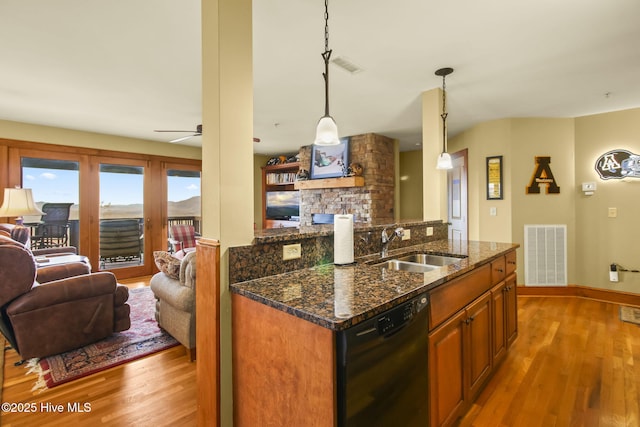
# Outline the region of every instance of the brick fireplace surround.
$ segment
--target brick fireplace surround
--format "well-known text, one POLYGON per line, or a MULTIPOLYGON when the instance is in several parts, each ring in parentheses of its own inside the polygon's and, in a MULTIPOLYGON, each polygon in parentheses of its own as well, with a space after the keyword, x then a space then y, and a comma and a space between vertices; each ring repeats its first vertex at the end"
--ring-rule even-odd
MULTIPOLYGON (((312 214, 353 214, 355 223, 371 224, 374 220, 377 223, 392 223, 394 219, 394 179, 395 175, 394 142, 391 138, 371 133, 349 137, 349 163, 360 163, 363 167, 364 187, 309 189, 300 190, 300 226, 312 225, 312 214)), ((300 168, 310 171, 312 146, 305 146, 300 148, 300 168)))

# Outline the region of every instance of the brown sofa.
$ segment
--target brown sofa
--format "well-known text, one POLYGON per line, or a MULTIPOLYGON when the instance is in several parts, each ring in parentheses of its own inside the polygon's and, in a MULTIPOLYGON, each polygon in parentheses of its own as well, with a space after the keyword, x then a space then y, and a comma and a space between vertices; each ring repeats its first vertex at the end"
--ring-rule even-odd
POLYGON ((114 332, 126 330, 130 327, 130 308, 126 303, 128 296, 128 288, 118 284, 114 275, 108 272, 91 273, 88 265, 80 263, 38 269, 33 255, 30 250, 20 243, 0 235, 0 331, 23 359, 40 358, 78 348, 105 338, 114 332))
POLYGON ((196 270, 196 251, 186 252, 186 256, 180 261, 179 278, 172 278, 162 272, 158 272, 151 278, 150 286, 156 298, 156 309, 155 316, 159 326, 185 346, 191 362, 195 359, 195 331, 196 323, 195 314, 196 270))

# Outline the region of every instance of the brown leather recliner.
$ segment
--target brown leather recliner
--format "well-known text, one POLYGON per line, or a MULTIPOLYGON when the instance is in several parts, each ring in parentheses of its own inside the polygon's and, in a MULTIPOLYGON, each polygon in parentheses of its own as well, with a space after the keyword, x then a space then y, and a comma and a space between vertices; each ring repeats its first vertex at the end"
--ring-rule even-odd
POLYGON ((118 284, 114 275, 109 272, 87 274, 90 267, 81 263, 60 266, 64 271, 56 271, 56 266, 47 267, 39 272, 33 255, 29 249, 9 238, 0 235, 0 331, 23 359, 40 358, 78 348, 105 338, 115 332, 126 330, 130 327, 130 307, 126 302, 128 298, 128 287, 118 284), (71 277, 59 278, 69 274, 80 274, 71 277))

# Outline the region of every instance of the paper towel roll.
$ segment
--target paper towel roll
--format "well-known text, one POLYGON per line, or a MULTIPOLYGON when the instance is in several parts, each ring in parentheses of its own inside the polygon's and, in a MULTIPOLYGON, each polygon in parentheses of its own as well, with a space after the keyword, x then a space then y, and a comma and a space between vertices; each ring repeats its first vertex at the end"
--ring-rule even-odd
POLYGON ((354 259, 353 223, 353 215, 350 214, 334 215, 334 264, 341 265, 353 263, 354 259))

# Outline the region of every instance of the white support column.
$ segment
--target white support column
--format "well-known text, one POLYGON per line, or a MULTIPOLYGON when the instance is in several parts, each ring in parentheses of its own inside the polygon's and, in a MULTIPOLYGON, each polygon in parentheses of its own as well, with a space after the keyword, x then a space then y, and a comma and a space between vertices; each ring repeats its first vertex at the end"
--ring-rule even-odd
MULTIPOLYGON (((221 380, 221 426, 231 426, 233 422, 231 347, 231 315, 229 283, 228 247, 249 244, 253 238, 253 142, 252 11, 252 0, 208 0, 202 2, 202 100, 203 104, 202 169, 202 200, 203 236, 220 240, 221 252, 220 362, 221 380)), ((206 286, 207 279, 198 277, 198 286, 206 286)))
POLYGON ((442 131, 443 125, 441 116, 442 108, 442 91, 439 87, 422 93, 422 121, 423 137, 422 144, 423 166, 423 220, 436 220, 441 219, 446 222, 448 218, 447 205, 447 170, 436 170, 437 158, 442 151, 442 131))

